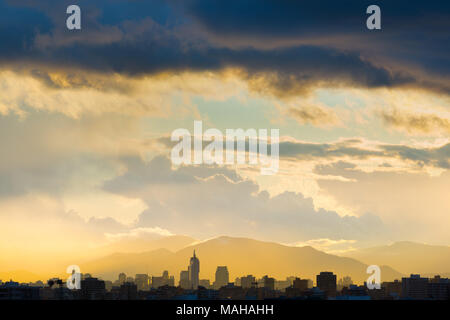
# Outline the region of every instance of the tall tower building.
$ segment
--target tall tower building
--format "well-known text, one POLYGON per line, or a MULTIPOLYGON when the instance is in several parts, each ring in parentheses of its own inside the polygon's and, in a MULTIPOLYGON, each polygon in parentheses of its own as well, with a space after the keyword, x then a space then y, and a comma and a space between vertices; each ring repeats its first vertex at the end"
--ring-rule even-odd
POLYGON ((149 278, 148 274, 136 274, 135 279, 135 284, 137 285, 137 289, 141 291, 145 291, 149 290, 149 278))
POLYGON ((246 277, 241 277, 240 280, 242 288, 244 288, 249 289, 247 288, 257 287, 256 277, 255 279, 255 277, 251 275, 247 275, 246 277))
POLYGON ((125 283, 126 282, 126 278, 127 278, 125 273, 120 273, 118 277, 118 282, 119 286, 125 283))
POLYGON ((179 286, 184 289, 190 289, 191 287, 189 279, 189 272, 188 270, 184 270, 180 272, 180 277, 179 286))
POLYGON ((263 279, 264 288, 267 288, 273 291, 274 289, 275 291, 275 279, 267 276, 266 274, 263 278, 263 279))
POLYGON ((324 291, 328 298, 329 297, 335 297, 337 288, 336 275, 331 272, 320 272, 320 274, 316 276, 317 286, 320 290, 324 291))
POLYGON ((192 289, 196 290, 198 288, 199 284, 199 277, 200 265, 199 260, 196 256, 195 251, 194 249, 193 258, 192 256, 190 260, 189 271, 189 278, 192 289))
POLYGON ((228 285, 229 281, 229 274, 228 270, 226 266, 218 266, 216 270, 215 276, 214 289, 219 289, 224 286, 228 285))
POLYGON ((427 298, 427 285, 429 281, 428 278, 423 278, 418 274, 411 274, 410 278, 402 278, 402 297, 422 300, 427 298))

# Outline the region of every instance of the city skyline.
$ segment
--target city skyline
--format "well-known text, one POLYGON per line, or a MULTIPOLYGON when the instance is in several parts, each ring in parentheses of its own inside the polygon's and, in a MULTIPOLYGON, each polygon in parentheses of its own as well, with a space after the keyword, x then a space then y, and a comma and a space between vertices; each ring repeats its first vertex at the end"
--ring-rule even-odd
POLYGON ((162 277, 145 274, 136 274, 134 278, 129 276, 122 272, 114 282, 98 279, 87 273, 75 275, 79 284, 70 289, 63 280, 56 278, 49 279, 45 285, 41 280, 35 283, 21 284, 12 280, 3 283, 0 279, 0 300, 142 300, 236 300, 292 299, 321 300, 422 300, 448 300, 450 296, 450 280, 437 275, 430 279, 415 274, 392 281, 379 283, 379 288, 369 288, 368 284, 358 285, 352 282, 351 277, 345 276, 339 279, 333 272, 323 271, 316 275, 316 281, 291 276, 281 281, 266 275, 259 279, 251 275, 237 277, 234 282, 229 282, 229 274, 226 266, 217 266, 214 282, 210 286, 210 279, 199 279, 199 268, 200 262, 194 251, 190 259, 188 271, 181 271, 178 285, 176 287, 173 275, 169 277, 169 272, 165 270, 162 277), (187 281, 184 277, 185 272, 189 274, 187 281))
MULTIPOLYGON (((201 263, 193 261, 195 266, 198 281, 209 279, 214 279, 218 271, 217 267, 224 266, 231 267, 231 271, 221 271, 228 273, 228 279, 233 279, 239 275, 251 273, 255 276, 260 277, 270 274, 278 278, 284 278, 296 275, 313 279, 318 271, 325 265, 328 270, 351 277, 354 282, 362 284, 368 277, 366 269, 373 263, 381 267, 381 280, 391 281, 413 273, 420 273, 429 276, 439 274, 445 277, 450 277, 448 270, 450 265, 450 248, 429 246, 411 243, 398 243, 391 246, 375 248, 352 255, 350 258, 324 253, 311 247, 295 247, 243 238, 221 237, 184 247, 179 250, 170 251, 159 247, 148 251, 132 253, 115 253, 80 264, 80 272, 86 271, 110 280, 118 274, 124 272, 128 274, 161 274, 164 270, 168 270, 177 282, 182 278, 186 279, 183 288, 190 288, 191 270, 191 263, 185 263, 193 258, 193 251, 199 252, 208 263, 203 265, 201 273, 199 267, 201 263), (383 254, 379 254, 374 250, 381 250, 383 254), (310 260, 308 264, 303 263, 310 260)), ((8 279, 12 277, 22 282, 28 282, 56 275, 61 278, 67 277, 66 271, 67 265, 61 269, 41 275, 32 274, 21 276, 21 272, 4 273, 0 269, 0 279, 8 279)), ((72 259, 71 264, 79 263, 72 259)), ((165 279, 169 279, 168 274, 165 279)))
POLYGON ((125 272, 145 283, 149 274, 155 274, 155 281, 165 282, 180 278, 195 285, 220 274, 216 287, 240 275, 285 279, 300 271, 310 280, 323 271, 350 277, 359 284, 366 278, 366 266, 377 265, 388 282, 414 273, 426 277, 450 274, 450 53, 450 1, 381 0, 377 8, 382 19, 373 27, 372 1, 202 0, 169 1, 161 0, 74 0, 0 0, 0 279, 26 280, 64 276, 67 266, 77 265, 105 279, 125 272))

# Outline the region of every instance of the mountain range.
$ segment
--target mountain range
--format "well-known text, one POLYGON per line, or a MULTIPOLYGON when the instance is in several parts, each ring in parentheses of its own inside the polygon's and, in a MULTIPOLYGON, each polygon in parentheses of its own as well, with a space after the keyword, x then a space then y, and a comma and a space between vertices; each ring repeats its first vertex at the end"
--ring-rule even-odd
POLYGON ((400 242, 396 242, 390 245, 378 246, 365 249, 361 249, 347 253, 346 256, 356 259, 367 264, 387 264, 393 268, 405 274, 417 273, 427 275, 440 274, 441 276, 450 273, 450 246, 438 246, 405 241, 400 242))
MULTIPOLYGON (((444 277, 450 277, 450 246, 436 246, 405 241, 383 246, 355 250, 339 256, 323 252, 309 246, 297 247, 250 239, 224 236, 204 241, 200 241, 187 236, 174 235, 157 238, 144 237, 119 239, 108 245, 88 250, 89 256, 79 262, 82 271, 104 279, 115 280, 122 271, 133 277, 140 272, 156 276, 167 270, 178 281, 180 270, 186 270, 194 250, 200 261, 200 278, 213 280, 217 266, 227 265, 230 275, 230 280, 250 274, 259 278, 267 274, 280 280, 290 276, 295 276, 315 280, 315 276, 322 271, 333 271, 339 278, 350 276, 356 283, 362 283, 370 276, 365 272, 368 265, 375 264, 381 266, 381 281, 390 281, 414 273, 429 277, 439 274, 444 277)), ((11 279, 24 282, 48 279, 55 276, 66 278, 65 269, 61 267, 62 272, 58 274, 52 271, 47 275, 32 273, 24 270, 12 272, 0 272, 0 278, 4 281, 11 279)))
MULTIPOLYGON (((355 282, 362 283, 369 277, 366 273, 367 265, 360 262, 353 258, 343 257, 325 253, 308 246, 302 247, 293 247, 271 242, 260 241, 246 238, 219 237, 210 240, 197 243, 174 252, 164 248, 138 253, 116 253, 88 262, 81 266, 81 270, 106 279, 117 279, 119 272, 124 272, 128 275, 133 276, 138 273, 146 273, 159 276, 165 269, 177 279, 181 270, 186 270, 194 250, 200 261, 200 278, 213 279, 217 266, 227 266, 230 273, 230 282, 236 277, 251 274, 257 277, 261 277, 266 274, 279 279, 284 279, 289 276, 297 276, 303 278, 314 279, 317 274, 322 271, 331 271, 337 274, 338 278, 350 275, 355 282)), ((386 281, 401 278, 402 274, 388 266, 381 266, 382 280, 386 281)))

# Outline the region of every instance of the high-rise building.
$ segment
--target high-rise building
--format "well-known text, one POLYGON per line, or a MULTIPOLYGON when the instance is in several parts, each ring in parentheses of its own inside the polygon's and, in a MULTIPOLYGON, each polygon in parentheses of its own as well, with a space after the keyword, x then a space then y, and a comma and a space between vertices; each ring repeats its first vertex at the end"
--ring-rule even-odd
POLYGON ((316 276, 317 286, 320 290, 324 291, 325 293, 328 297, 332 297, 336 296, 337 286, 336 277, 337 279, 336 275, 331 272, 321 272, 320 274, 316 276))
POLYGON ((138 292, 137 285, 135 284, 130 282, 126 282, 120 286, 119 292, 119 296, 121 300, 136 300, 137 298, 137 290, 138 292))
POLYGON ((125 273, 120 273, 118 277, 118 282, 119 286, 125 283, 127 278, 125 273))
POLYGON ((284 280, 276 280, 275 283, 275 290, 283 291, 288 287, 292 286, 293 285, 293 281, 297 278, 296 277, 290 276, 291 277, 286 277, 286 279, 284 280))
POLYGON ((307 292, 309 289, 309 281, 311 280, 305 279, 295 278, 291 286, 285 288, 284 290, 287 297, 292 298, 296 297, 305 296, 307 292))
POLYGON ((210 289, 210 280, 208 279, 200 279, 199 282, 199 286, 204 287, 206 289, 210 289))
POLYGON ((401 295, 402 289, 402 285, 401 281, 397 280, 392 281, 394 282, 384 282, 382 283, 382 287, 385 288, 386 297, 390 298, 391 299, 399 299, 401 295))
POLYGON ((215 277, 215 281, 213 286, 215 290, 219 289, 224 286, 228 285, 229 281, 229 274, 228 270, 226 266, 218 266, 216 270, 215 277))
MULTIPOLYGON (((8 282, 2 283, 0 286, 0 300, 39 300, 39 299, 43 300, 46 298, 40 292, 45 289, 49 289, 55 292, 55 290, 48 288, 44 288, 34 287, 26 285, 20 284, 11 280, 8 282)), ((58 288, 58 290, 70 291, 66 288, 58 288)))
POLYGON ((85 280, 81 280, 81 295, 83 299, 90 300, 101 300, 105 298, 106 289, 105 288, 105 282, 96 278, 90 277, 88 278, 83 279, 85 280))
POLYGON ((446 278, 442 278, 438 275, 431 279, 427 285, 427 294, 428 298, 430 298, 434 300, 449 300, 450 282, 450 280, 446 278))
POLYGON ((402 278, 402 297, 406 298, 419 299, 427 299, 427 290, 428 278, 421 278, 419 274, 411 274, 410 278, 402 278))
POLYGON ((111 291, 111 290, 113 286, 113 282, 108 280, 103 281, 105 282, 105 287, 106 291, 111 291))
POLYGON ((158 288, 164 286, 174 286, 174 277, 172 276, 169 277, 169 274, 167 270, 165 270, 162 275, 161 277, 157 277, 153 276, 152 279, 152 288, 158 288))
POLYGON ((191 286, 191 288, 195 290, 198 288, 199 284, 199 279, 200 263, 198 258, 196 256, 195 251, 194 249, 193 258, 192 256, 190 260, 189 271, 189 279, 191 286))
POLYGON ((255 277, 251 275, 246 275, 248 276, 242 277, 241 276, 240 281, 242 288, 246 289, 247 288, 257 287, 256 286, 256 279, 255 277))
MULTIPOLYGON (((375 290, 385 291, 380 289, 368 290, 366 284, 360 286, 351 284, 349 287, 345 287, 341 290, 341 294, 335 299, 340 300, 371 300, 372 298, 368 293, 368 291, 372 291, 372 295, 375 290)), ((380 294, 376 295, 373 295, 374 298, 378 297, 382 295, 381 292, 377 292, 380 294)))
POLYGON ((184 270, 180 272, 180 277, 179 286, 183 289, 190 289, 191 287, 189 279, 189 272, 188 270, 184 270))
POLYGON ((135 283, 137 287, 137 290, 145 291, 149 290, 149 278, 148 274, 136 274, 135 279, 135 283))
POLYGON ((339 279, 337 286, 337 288, 339 291, 343 289, 344 287, 349 288, 351 287, 349 286, 353 284, 352 278, 348 276, 344 276, 343 278, 339 279))
POLYGON ((299 291, 304 291, 308 290, 308 281, 309 280, 305 279, 296 278, 293 282, 293 283, 292 287, 301 290, 299 291))
POLYGON ((275 279, 267 276, 267 275, 263 277, 264 288, 266 288, 270 290, 274 290, 275 288, 275 279))

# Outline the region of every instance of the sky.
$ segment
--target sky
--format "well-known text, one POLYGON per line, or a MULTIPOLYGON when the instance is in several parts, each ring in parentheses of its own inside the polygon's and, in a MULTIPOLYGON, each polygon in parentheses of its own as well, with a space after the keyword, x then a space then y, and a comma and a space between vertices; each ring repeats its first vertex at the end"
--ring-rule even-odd
POLYGON ((224 235, 246 237, 292 245, 310 245, 328 252, 341 252, 403 240, 442 245, 450 245, 450 77, 450 5, 449 1, 376 0, 381 9, 382 30, 366 29, 366 9, 373 1, 201 0, 101 1, 0 0, 0 226, 0 263, 4 269, 46 268, 49 260, 83 256, 91 249, 121 238, 147 236, 187 235, 202 240, 224 235), (202 120, 204 128, 280 129, 280 168, 276 175, 264 176, 252 166, 197 165, 174 167, 170 159, 170 134, 179 127, 193 131, 194 120, 202 120), (66 29, 66 7, 75 3, 81 8, 82 30, 66 29))

